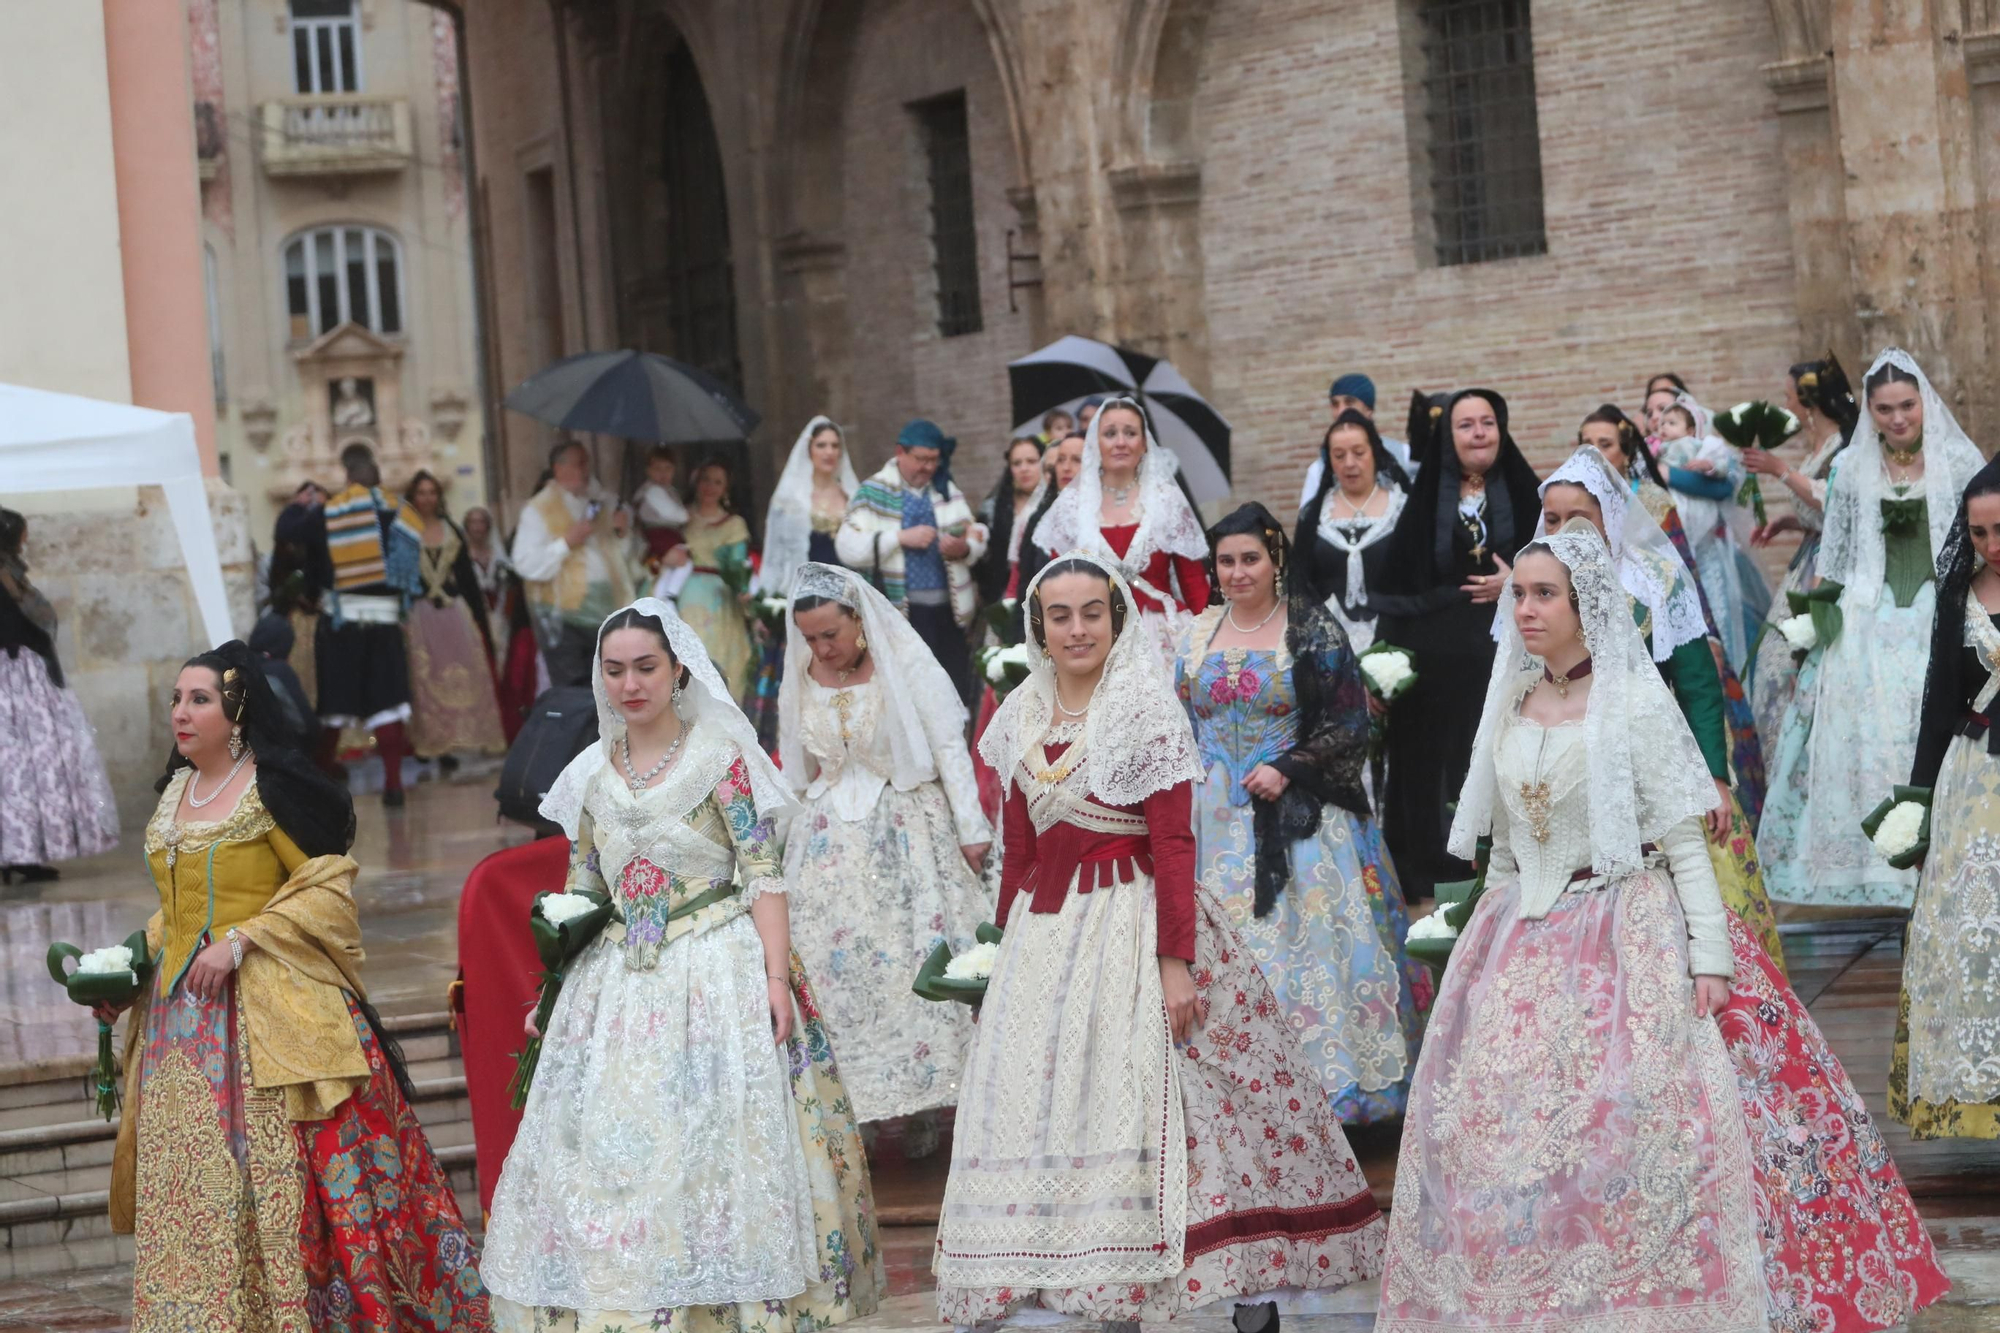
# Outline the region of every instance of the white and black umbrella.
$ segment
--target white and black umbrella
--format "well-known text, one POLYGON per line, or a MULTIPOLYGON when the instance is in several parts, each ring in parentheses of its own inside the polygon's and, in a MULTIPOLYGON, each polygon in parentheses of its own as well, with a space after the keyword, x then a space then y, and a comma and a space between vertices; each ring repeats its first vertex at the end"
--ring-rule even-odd
POLYGON ((556 362, 528 379, 505 397, 505 406, 561 428, 664 443, 743 441, 759 421, 759 415, 718 382, 698 368, 659 354, 622 350, 585 353, 556 362))
POLYGON ((1094 395, 1132 394, 1146 406, 1159 442, 1175 454, 1189 489, 1198 501, 1222 500, 1230 494, 1230 426, 1169 362, 1144 353, 1071 334, 1008 365, 1017 434, 1039 431, 1042 415, 1059 407, 1074 414, 1084 399, 1094 395))

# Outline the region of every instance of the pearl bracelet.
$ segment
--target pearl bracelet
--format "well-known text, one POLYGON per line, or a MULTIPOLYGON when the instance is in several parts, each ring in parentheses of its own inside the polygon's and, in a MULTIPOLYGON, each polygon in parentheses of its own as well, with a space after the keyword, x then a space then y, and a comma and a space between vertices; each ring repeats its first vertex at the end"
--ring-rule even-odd
POLYGON ((225 937, 230 949, 232 960, 232 970, 240 970, 243 959, 243 947, 242 940, 236 928, 232 927, 225 932, 225 937))

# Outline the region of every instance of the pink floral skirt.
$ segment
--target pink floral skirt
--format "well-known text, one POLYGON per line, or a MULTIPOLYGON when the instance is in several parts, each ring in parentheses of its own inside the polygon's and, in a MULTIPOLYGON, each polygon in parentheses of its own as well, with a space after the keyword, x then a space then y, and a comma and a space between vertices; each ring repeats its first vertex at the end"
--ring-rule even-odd
POLYGON ((1566 893, 1543 920, 1518 916, 1518 885, 1499 886, 1482 904, 1454 952, 1419 1062, 1403 1139, 1377 1329, 1560 1328, 1566 1333, 1756 1333, 1840 1333, 1896 1325, 1948 1287, 1915 1210, 1859 1097, 1789 986, 1733 913, 1728 918, 1736 970, 1729 1004, 1714 1021, 1695 1018, 1682 912, 1667 873, 1648 869, 1599 891, 1566 893))
POLYGON ((119 820, 107 773, 95 745, 94 732, 73 692, 52 682, 43 658, 23 648, 12 654, 0 649, 0 865, 44 864, 93 855, 118 845, 119 820))
POLYGON ((1385 1226, 1338 1123, 1274 996, 1211 894, 1198 888, 1194 979, 1204 1023, 1184 1046, 1170 1042, 1159 976, 1152 881, 1141 874, 1135 881, 1070 895, 1056 914, 1016 913, 1008 926, 961 1084, 951 1165, 933 1265, 941 1320, 962 1325, 1003 1318, 1024 1305, 1106 1320, 1160 1320, 1227 1298, 1250 1298, 1284 1289, 1334 1289, 1378 1272, 1385 1226))

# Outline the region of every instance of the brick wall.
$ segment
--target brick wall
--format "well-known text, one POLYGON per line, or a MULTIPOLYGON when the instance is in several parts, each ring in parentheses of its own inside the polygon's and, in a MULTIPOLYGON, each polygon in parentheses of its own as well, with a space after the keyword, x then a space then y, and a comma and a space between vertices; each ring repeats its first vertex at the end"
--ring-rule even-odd
POLYGON ((1420 253, 1413 218, 1401 29, 1395 0, 1218 0, 1209 21, 1195 116, 1202 150, 1202 225, 1213 396, 1236 428, 1236 491, 1288 511, 1326 418, 1325 388, 1339 370, 1363 370, 1375 378, 1385 427, 1399 435, 1409 392, 1483 383, 1509 396, 1515 437, 1544 472, 1568 449, 1580 417, 1606 398, 1635 409, 1647 374, 1672 367, 1713 405, 1781 393, 1784 368, 1800 356, 1777 122, 1758 66, 1775 57, 1767 12, 1736 0, 1602 0, 1587 6, 1536 4, 1534 38, 1548 255, 1439 269, 1420 253))
POLYGON ((996 480, 1010 425, 1006 362, 1033 349, 1026 310, 1010 315, 1006 287, 1006 231, 1017 222, 1005 192, 1019 180, 997 69, 980 23, 967 5, 886 0, 866 6, 857 40, 845 108, 844 230, 849 251, 846 271, 852 352, 850 446, 864 475, 889 457, 898 428, 912 416, 928 416, 961 442, 953 477, 976 500, 996 480), (945 338, 938 333, 925 148, 909 103, 963 88, 967 102, 983 317, 982 331, 945 338))

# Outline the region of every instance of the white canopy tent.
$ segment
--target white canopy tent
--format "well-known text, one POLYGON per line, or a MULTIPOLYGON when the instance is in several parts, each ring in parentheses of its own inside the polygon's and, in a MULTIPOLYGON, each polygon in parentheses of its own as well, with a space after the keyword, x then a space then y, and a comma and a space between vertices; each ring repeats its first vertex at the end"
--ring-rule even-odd
POLYGON ((159 485, 165 493, 208 641, 212 646, 234 638, 219 555, 210 520, 193 423, 190 416, 0 383, 0 494, 91 489, 113 486, 159 485))

